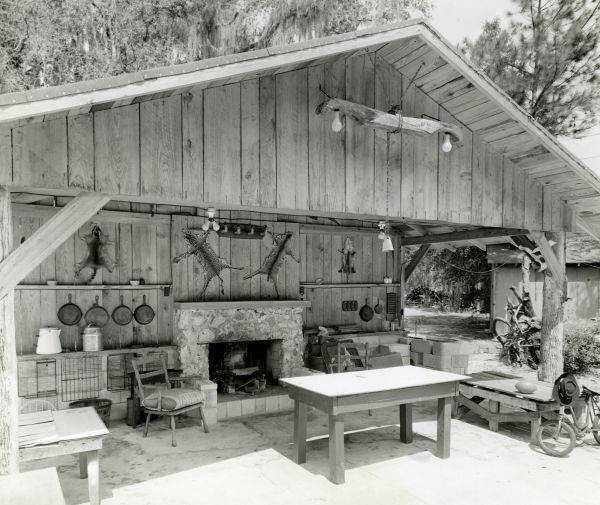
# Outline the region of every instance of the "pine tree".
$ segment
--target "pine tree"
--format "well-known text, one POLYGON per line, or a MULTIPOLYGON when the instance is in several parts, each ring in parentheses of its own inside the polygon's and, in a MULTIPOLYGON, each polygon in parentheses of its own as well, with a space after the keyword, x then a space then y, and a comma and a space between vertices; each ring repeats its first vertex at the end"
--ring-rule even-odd
POLYGON ((481 35, 474 41, 464 40, 460 48, 495 82, 514 100, 554 135, 574 135, 589 128, 597 122, 597 111, 600 104, 600 0, 515 0, 517 11, 509 13, 509 27, 502 28, 500 19, 485 22, 481 35))

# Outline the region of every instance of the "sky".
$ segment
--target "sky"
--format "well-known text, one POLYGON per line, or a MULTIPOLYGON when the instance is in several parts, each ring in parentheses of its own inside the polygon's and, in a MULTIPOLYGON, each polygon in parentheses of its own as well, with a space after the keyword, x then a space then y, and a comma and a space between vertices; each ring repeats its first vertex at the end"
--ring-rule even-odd
MULTIPOLYGON (((514 8, 513 0, 434 0, 434 6, 430 22, 437 31, 453 44, 459 44, 466 36, 472 40, 479 35, 484 21, 496 17, 506 20, 506 12, 514 8)), ((600 176, 600 125, 585 133, 581 139, 571 139, 561 138, 562 143, 600 176)))

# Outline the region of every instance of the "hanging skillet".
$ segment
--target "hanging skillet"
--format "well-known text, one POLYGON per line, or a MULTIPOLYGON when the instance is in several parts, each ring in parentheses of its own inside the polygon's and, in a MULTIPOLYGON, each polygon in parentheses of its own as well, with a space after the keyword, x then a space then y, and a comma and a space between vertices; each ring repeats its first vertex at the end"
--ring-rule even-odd
POLYGON ((379 315, 383 314, 384 310, 384 308, 379 299, 378 297, 377 302, 377 303, 374 308, 374 312, 378 315, 379 315))
POLYGON ((153 320, 155 316, 155 312, 150 306, 146 304, 146 297, 144 294, 143 299, 143 304, 137 307, 134 312, 134 317, 137 322, 141 325, 145 325, 150 324, 153 320))
POLYGON ((123 297, 121 294, 120 299, 121 304, 114 309, 112 313, 112 318, 115 323, 120 326, 124 326, 130 323, 133 318, 133 314, 130 308, 123 303, 123 297))
POLYGON ((95 326, 102 327, 106 325, 109 319, 109 315, 105 308, 98 304, 99 297, 98 294, 95 298, 95 301, 93 305, 86 313, 84 317, 86 322, 95 326))
POLYGON ((77 325, 80 321, 82 317, 82 312, 79 306, 73 303, 72 302, 72 296, 70 293, 68 296, 68 302, 59 308, 57 315, 58 318, 61 323, 66 326, 72 326, 77 325))
POLYGON ((368 322, 372 320, 374 316, 374 312, 372 308, 368 304, 368 299, 365 300, 365 305, 360 308, 359 315, 360 319, 365 322, 368 322))

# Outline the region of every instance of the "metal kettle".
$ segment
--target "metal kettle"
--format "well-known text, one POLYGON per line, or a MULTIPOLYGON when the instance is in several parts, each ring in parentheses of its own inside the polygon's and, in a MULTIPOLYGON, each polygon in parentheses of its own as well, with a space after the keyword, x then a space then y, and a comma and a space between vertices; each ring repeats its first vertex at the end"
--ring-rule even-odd
POLYGON ((38 334, 38 339, 36 349, 36 354, 54 354, 61 353, 62 349, 60 339, 61 329, 48 327, 49 328, 40 328, 38 334))

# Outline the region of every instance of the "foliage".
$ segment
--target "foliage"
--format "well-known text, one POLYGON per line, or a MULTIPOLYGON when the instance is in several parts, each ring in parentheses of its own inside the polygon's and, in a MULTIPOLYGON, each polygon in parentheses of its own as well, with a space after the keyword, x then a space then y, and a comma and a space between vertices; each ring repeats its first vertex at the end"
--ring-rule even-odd
MULTIPOLYGON (((407 285, 407 300, 418 301, 439 308, 457 310, 476 307, 478 303, 483 307, 489 305, 490 279, 490 267, 487 263, 485 252, 475 247, 462 247, 455 250, 449 250, 429 251, 423 258, 409 279, 407 285)), ((406 257, 409 262, 411 257, 406 257)))
POLYGON ((588 324, 582 324, 566 323, 564 330, 564 371, 576 374, 584 374, 594 370, 600 368, 600 325, 596 323, 592 325, 588 324))
POLYGON ((150 68, 194 61, 206 58, 354 30, 358 28, 403 20, 413 15, 429 15, 432 0, 43 0, 0 0, 0 93, 103 77, 150 68))
POLYGON ((600 103, 600 0, 513 0, 516 4, 516 11, 509 13, 509 25, 505 30, 497 18, 484 23, 482 34, 474 41, 465 39, 460 48, 495 82, 516 102, 552 133, 556 135, 574 135, 595 125, 597 108, 600 103))

